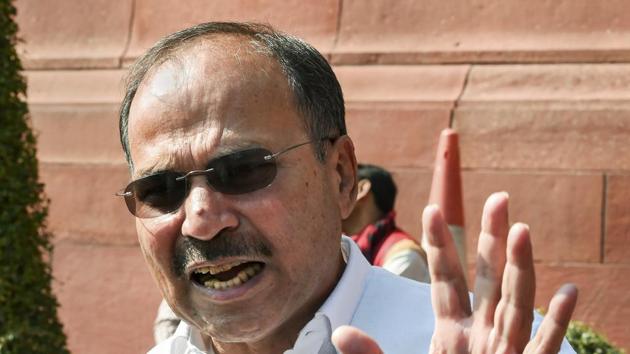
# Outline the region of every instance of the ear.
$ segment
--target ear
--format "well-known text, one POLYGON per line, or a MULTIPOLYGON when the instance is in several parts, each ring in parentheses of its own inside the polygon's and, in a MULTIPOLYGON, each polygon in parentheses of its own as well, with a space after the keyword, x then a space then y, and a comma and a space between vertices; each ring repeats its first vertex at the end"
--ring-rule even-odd
POLYGON ((358 185, 357 187, 358 191, 357 196, 357 202, 363 199, 368 195, 371 190, 371 182, 367 179, 362 179, 358 181, 358 185))
POLYGON ((343 135, 335 141, 330 152, 335 156, 329 161, 335 164, 334 168, 336 185, 338 193, 338 201, 342 219, 347 218, 353 209, 357 198, 357 165, 353 142, 348 135, 343 135))

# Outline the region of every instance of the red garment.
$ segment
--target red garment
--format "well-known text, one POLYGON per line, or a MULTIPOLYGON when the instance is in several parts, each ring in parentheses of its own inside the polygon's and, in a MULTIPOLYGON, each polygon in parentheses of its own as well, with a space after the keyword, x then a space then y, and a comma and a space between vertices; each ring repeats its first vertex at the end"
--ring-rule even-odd
POLYGON ((373 224, 369 224, 361 231, 357 234, 350 236, 357 244, 368 261, 373 265, 383 267, 387 253, 393 245, 402 240, 407 239, 417 243, 415 239, 399 228, 395 224, 395 212, 391 211, 385 218, 379 220, 373 224))

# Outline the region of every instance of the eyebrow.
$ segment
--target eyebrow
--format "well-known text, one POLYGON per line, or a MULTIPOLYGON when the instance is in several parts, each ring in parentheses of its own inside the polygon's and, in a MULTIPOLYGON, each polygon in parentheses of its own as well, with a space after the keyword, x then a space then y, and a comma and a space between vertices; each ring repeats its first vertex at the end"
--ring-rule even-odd
MULTIPOLYGON (((222 146, 217 149, 215 155, 208 159, 205 166, 207 166, 212 161, 218 158, 248 149, 262 147, 262 144, 252 141, 242 141, 240 142, 234 143, 228 146, 222 146)), ((170 171, 175 171, 166 165, 170 162, 167 159, 167 163, 157 163, 156 165, 148 167, 147 168, 138 170, 137 179, 143 178, 149 176, 163 172, 170 171)))
POLYGON ((152 166, 145 169, 138 170, 137 176, 136 179, 138 179, 146 177, 157 174, 161 172, 169 171, 171 169, 159 165, 152 166))

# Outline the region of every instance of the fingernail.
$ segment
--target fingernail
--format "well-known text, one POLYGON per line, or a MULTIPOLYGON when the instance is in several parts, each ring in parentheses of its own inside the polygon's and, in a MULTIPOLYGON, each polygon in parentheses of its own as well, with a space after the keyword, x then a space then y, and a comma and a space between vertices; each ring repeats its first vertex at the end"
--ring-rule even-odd
POLYGON ((438 204, 437 203, 433 203, 428 205, 427 205, 426 209, 428 210, 426 211, 432 211, 434 210, 439 211, 440 209, 438 204))
POLYGON ((564 283, 559 290, 560 292, 567 293, 577 293, 578 291, 578 289, 576 285, 572 283, 564 283))
POLYGON ((528 231, 529 233, 530 229, 530 226, 528 224, 520 222, 516 222, 513 226, 513 227, 517 227, 522 228, 528 231))

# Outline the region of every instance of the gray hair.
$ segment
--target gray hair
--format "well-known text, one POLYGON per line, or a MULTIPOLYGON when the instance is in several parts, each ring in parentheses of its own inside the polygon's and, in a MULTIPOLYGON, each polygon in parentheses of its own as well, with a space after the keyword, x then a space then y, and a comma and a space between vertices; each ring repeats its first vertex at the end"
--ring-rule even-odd
POLYGON ((197 25, 172 34, 160 40, 131 66, 126 82, 126 93, 121 105, 119 126, 121 143, 129 166, 133 169, 133 163, 130 151, 128 136, 128 123, 130 108, 136 92, 142 81, 151 69, 171 59, 176 52, 189 44, 214 34, 222 34, 249 37, 254 46, 254 50, 271 55, 279 64, 288 81, 288 85, 294 96, 297 109, 301 113, 305 130, 314 144, 317 158, 323 162, 326 152, 326 139, 346 134, 344 103, 341 88, 337 79, 326 59, 314 48, 302 40, 279 32, 267 25, 251 23, 217 22, 209 22, 197 25))

